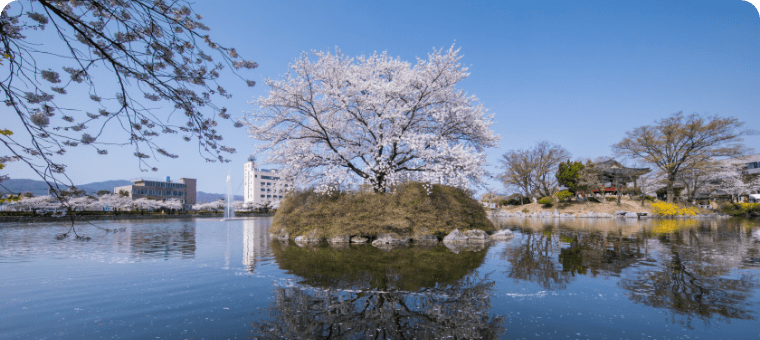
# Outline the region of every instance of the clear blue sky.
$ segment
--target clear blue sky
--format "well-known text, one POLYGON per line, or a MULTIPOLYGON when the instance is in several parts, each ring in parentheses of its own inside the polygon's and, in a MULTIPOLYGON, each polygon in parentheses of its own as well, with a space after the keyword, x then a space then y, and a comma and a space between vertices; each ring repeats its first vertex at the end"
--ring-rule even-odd
MULTIPOLYGON (((254 88, 226 85, 234 97, 218 102, 238 116, 254 107, 246 102, 266 94, 265 77, 276 78, 287 71, 287 65, 303 51, 340 48, 344 54, 353 56, 387 50, 390 54, 412 62, 417 57, 425 58, 432 48, 460 46, 464 64, 469 65, 471 76, 458 87, 478 97, 495 117, 494 129, 502 138, 498 148, 488 150, 489 171, 498 172, 499 158, 506 150, 528 148, 543 140, 562 145, 576 158, 611 156, 610 146, 620 140, 624 132, 677 112, 735 116, 749 127, 760 131, 760 16, 752 4, 739 0, 699 1, 488 1, 472 2, 448 1, 197 1, 193 9, 203 16, 212 36, 224 46, 234 46, 243 57, 259 62, 260 68, 244 75, 258 83, 254 88)), ((207 163, 197 154, 197 146, 177 140, 168 141, 168 149, 180 155, 178 159, 159 158, 157 173, 140 173, 131 147, 109 148, 109 156, 99 156, 86 149, 67 153, 68 175, 77 183, 140 177, 198 177, 198 190, 223 193, 225 176, 231 168, 235 183, 241 183, 243 164, 255 141, 245 136, 245 131, 224 123, 221 128, 227 144, 238 149, 229 164, 207 163)), ((11 178, 34 178, 29 170, 17 163, 6 168, 11 178)), ((760 136, 746 138, 745 143, 760 152, 760 136)), ((491 181, 490 185, 498 191, 505 191, 499 182, 491 181)))

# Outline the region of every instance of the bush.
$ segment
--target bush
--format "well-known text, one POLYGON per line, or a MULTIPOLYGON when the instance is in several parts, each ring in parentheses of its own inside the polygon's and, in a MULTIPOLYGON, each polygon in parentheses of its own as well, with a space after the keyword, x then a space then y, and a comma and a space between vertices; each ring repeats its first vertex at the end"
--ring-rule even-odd
POLYGON ((522 212, 527 214, 527 213, 531 212, 526 208, 522 210, 522 212))
POLYGON ((521 198, 523 199, 517 198, 511 198, 513 199, 503 200, 502 206, 503 205, 509 205, 516 206, 526 204, 530 204, 532 201, 528 198, 521 198))
POLYGON ((539 198, 538 203, 543 205, 546 207, 551 207, 553 202, 552 203, 552 199, 549 197, 544 197, 540 199, 539 198))
POLYGON ((655 197, 646 195, 645 194, 642 198, 642 199, 650 202, 654 202, 655 201, 655 197))
POLYGON ((750 214, 760 214, 760 203, 732 203, 724 205, 720 208, 721 212, 733 216, 742 216, 750 214))
POLYGON ((609 196, 605 197, 605 200, 609 202, 612 202, 617 201, 617 197, 613 196, 609 196))
POLYGON ((588 197, 589 202, 600 203, 602 202, 600 201, 595 197, 592 196, 588 197))
POLYGON ((563 190, 563 191, 558 192, 555 194, 556 198, 560 201, 563 201, 571 198, 575 195, 573 193, 567 190, 563 190))
POLYGON ((652 204, 653 208, 653 213, 659 216, 696 216, 698 213, 698 209, 691 207, 685 207, 679 206, 675 204, 670 204, 666 202, 656 202, 652 204))
POLYGON ((310 190, 290 193, 284 199, 274 216, 271 230, 276 233, 283 227, 291 236, 299 236, 315 230, 320 236, 327 237, 339 235, 359 235, 373 237, 381 233, 394 233, 409 235, 424 229, 435 235, 444 236, 455 229, 462 231, 472 229, 487 231, 494 230, 494 226, 487 216, 483 206, 464 190, 442 185, 433 185, 429 196, 421 183, 412 182, 395 187, 394 193, 342 192, 329 195, 322 195, 310 190))

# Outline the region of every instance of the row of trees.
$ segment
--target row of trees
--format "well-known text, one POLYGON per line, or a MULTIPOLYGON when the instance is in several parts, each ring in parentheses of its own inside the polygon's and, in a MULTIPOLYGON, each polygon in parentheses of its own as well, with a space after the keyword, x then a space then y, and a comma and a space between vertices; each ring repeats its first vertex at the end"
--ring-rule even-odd
MULTIPOLYGON (((76 211, 103 211, 107 207, 112 210, 116 209, 125 211, 134 210, 156 211, 161 210, 184 210, 184 205, 177 199, 160 200, 144 198, 132 199, 126 195, 106 193, 98 196, 83 195, 76 197, 68 197, 66 205, 61 204, 57 197, 50 195, 34 197, 21 195, 20 199, 10 202, 9 207, 14 210, 23 211, 50 210, 57 210, 70 208, 76 211)), ((266 209, 275 209, 279 208, 279 202, 270 202, 257 204, 241 202, 233 202, 234 210, 239 211, 244 211, 266 209)), ((219 211, 224 209, 226 203, 223 199, 212 202, 195 204, 190 209, 197 211, 219 211)))
POLYGON ((107 208, 111 210, 144 210, 148 211, 161 210, 179 210, 183 209, 182 203, 178 199, 158 200, 143 198, 133 200, 127 196, 109 193, 98 196, 90 196, 86 195, 77 197, 70 197, 66 199, 66 204, 62 204, 58 197, 50 195, 34 197, 25 197, 9 205, 13 209, 23 211, 71 209, 77 211, 103 211, 107 208))
MULTIPOLYGON (((613 153, 621 158, 631 160, 638 164, 652 166, 655 171, 640 177, 636 184, 646 193, 660 187, 665 187, 668 202, 672 202, 676 197, 674 188, 683 187, 687 198, 693 201, 698 192, 714 192, 736 196, 742 193, 760 191, 760 179, 743 174, 741 161, 736 159, 750 150, 740 143, 743 136, 756 133, 750 130, 742 129, 743 123, 731 117, 727 118, 717 116, 685 115, 679 112, 650 125, 639 127, 627 132, 623 140, 612 146, 613 153)), ((570 161, 570 153, 560 146, 543 141, 528 150, 511 150, 502 155, 501 162, 505 172, 500 176, 505 186, 517 188, 526 197, 543 197, 555 195, 560 185, 565 186, 572 193, 602 190, 608 186, 621 187, 627 183, 605 183, 603 174, 610 171, 611 158, 602 158, 584 161, 570 161)), ((619 196, 623 191, 617 190, 619 196)))

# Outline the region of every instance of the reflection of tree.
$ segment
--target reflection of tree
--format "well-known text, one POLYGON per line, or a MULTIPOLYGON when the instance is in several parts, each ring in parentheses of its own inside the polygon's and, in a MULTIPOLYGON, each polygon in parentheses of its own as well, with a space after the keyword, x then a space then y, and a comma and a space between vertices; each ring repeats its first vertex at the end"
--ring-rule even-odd
POLYGON ((563 232, 563 237, 560 237, 571 245, 560 250, 559 261, 563 265, 563 270, 575 275, 575 273, 586 275, 590 273, 592 277, 612 275, 618 276, 624 269, 634 264, 644 256, 641 249, 642 241, 637 238, 625 238, 619 235, 598 233, 563 232))
POLYGON ((540 285, 545 289, 565 289, 567 284, 573 281, 576 274, 596 276, 619 275, 623 269, 635 264, 643 255, 641 250, 642 240, 634 237, 624 237, 619 234, 595 231, 584 231, 561 229, 557 230, 552 225, 545 225, 543 230, 537 231, 522 229, 523 237, 517 246, 504 250, 511 265, 508 276, 515 279, 534 282, 540 285))
POLYGON ((706 322, 713 318, 755 320, 748 300, 758 286, 757 280, 754 276, 727 277, 731 270, 742 262, 741 253, 741 234, 712 233, 708 230, 701 233, 699 229, 687 229, 680 232, 659 235, 659 244, 665 248, 660 253, 659 266, 645 268, 635 272, 632 278, 624 278, 617 285, 628 291, 629 299, 656 308, 667 308, 675 314, 685 316, 688 324, 695 316, 706 322))
POLYGON ((268 310, 271 320, 252 324, 256 338, 271 339, 435 339, 443 338, 458 339, 496 339, 504 332, 503 317, 489 317, 490 297, 493 281, 479 280, 466 280, 453 284, 427 288, 415 292, 401 291, 367 291, 313 288, 303 285, 288 287, 275 287, 275 301, 268 310))
POLYGON ((567 283, 573 280, 571 273, 561 270, 558 265, 554 260, 560 250, 558 245, 553 239, 550 233, 533 233, 526 230, 523 234, 524 236, 517 247, 507 248, 505 251, 511 266, 507 276, 516 280, 523 280, 537 283, 546 289, 565 289, 567 283))

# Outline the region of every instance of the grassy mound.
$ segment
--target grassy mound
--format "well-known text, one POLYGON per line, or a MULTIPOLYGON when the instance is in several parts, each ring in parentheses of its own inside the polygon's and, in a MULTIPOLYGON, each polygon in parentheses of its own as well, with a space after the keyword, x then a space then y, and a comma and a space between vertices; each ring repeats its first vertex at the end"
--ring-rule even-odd
POLYGON ((487 231, 494 231, 494 226, 488 218, 481 204, 471 197, 467 191, 442 185, 433 185, 429 195, 421 183, 407 183, 396 188, 395 192, 383 194, 359 192, 346 192, 329 195, 320 195, 311 190, 307 191, 290 193, 281 204, 274 217, 271 230, 275 232, 284 228, 293 237, 305 234, 316 230, 319 235, 326 237, 341 235, 359 235, 372 238, 382 233, 396 233, 402 235, 433 234, 441 238, 455 229, 463 230, 476 229, 487 231))

